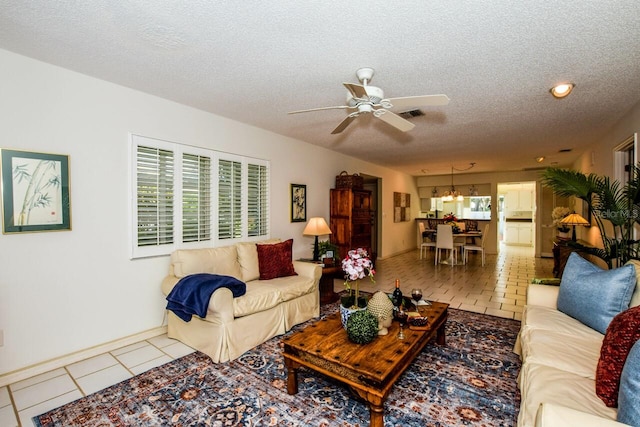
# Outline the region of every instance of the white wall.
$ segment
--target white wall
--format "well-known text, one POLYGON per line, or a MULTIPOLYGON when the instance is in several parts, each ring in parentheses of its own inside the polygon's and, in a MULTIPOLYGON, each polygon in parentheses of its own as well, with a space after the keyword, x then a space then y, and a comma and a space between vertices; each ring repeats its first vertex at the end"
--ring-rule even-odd
MULTIPOLYGON (((72 231, 0 235, 0 328, 4 333, 4 346, 0 347, 0 375, 160 326, 163 322, 165 300, 160 291, 160 283, 168 269, 168 257, 129 260, 129 177, 128 136, 130 132, 146 136, 271 160, 271 228, 273 237, 294 238, 294 257, 311 256, 312 237, 301 236, 305 223, 290 223, 289 184, 294 183, 307 184, 307 216, 329 216, 329 189, 334 187, 336 174, 343 170, 381 177, 383 190, 382 245, 378 251, 381 258, 415 248, 414 222, 393 224, 393 191, 408 192, 417 201, 417 192, 412 177, 301 142, 146 94, 0 50, 0 136, 2 148, 70 155, 72 231)), ((413 214, 418 214, 417 202, 413 214)))
MULTIPOLYGON (((594 173, 598 175, 608 176, 613 180, 615 179, 614 162, 614 148, 620 144, 635 133, 640 133, 640 103, 638 103, 623 115, 607 134, 602 137, 600 142, 586 152, 574 163, 573 168, 586 174, 594 173)), ((602 247, 602 240, 598 227, 593 226, 588 228, 583 229, 582 239, 586 240, 595 246, 602 247)), ((607 228, 607 233, 611 236, 612 230, 607 228)))

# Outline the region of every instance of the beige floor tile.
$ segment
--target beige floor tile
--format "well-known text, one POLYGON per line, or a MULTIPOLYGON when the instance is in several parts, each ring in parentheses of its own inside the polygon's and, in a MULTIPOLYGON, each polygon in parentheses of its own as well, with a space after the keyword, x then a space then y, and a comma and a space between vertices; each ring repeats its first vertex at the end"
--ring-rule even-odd
POLYGON ((159 348, 162 348, 176 343, 180 341, 168 337, 166 333, 155 337, 151 338, 146 341, 150 342, 153 345, 159 348))
POLYGON ((146 371, 155 367, 160 366, 166 363, 169 363, 175 359, 167 355, 162 356, 157 358, 143 363, 136 366, 130 369, 133 374, 136 375, 140 374, 146 371))
POLYGON ((73 378, 78 378, 107 368, 118 364, 120 362, 111 355, 107 353, 78 362, 67 366, 67 369, 73 378))
POLYGON ((501 308, 502 304, 503 303, 498 302, 484 301, 477 301, 475 305, 475 306, 479 307, 488 308, 492 308, 497 309, 501 308))
POLYGON ((162 351, 167 354, 174 359, 176 359, 192 353, 196 350, 180 342, 176 342, 172 344, 163 348, 162 351))
POLYGON ((39 415, 63 405, 83 397, 82 393, 77 389, 51 399, 44 401, 20 411, 19 414, 20 421, 22 426, 32 426, 33 424, 32 417, 39 415))
POLYGON ((18 427, 18 422, 14 413, 13 406, 10 404, 6 406, 0 407, 0 425, 7 427, 18 427))
POLYGON ((77 388, 71 377, 62 369, 63 374, 27 386, 15 391, 11 388, 15 405, 18 412, 42 402, 47 401, 77 390, 77 388))
POLYGON ((156 347, 150 344, 146 343, 144 345, 127 352, 122 352, 115 357, 124 365, 128 368, 132 368, 138 365, 163 356, 165 354, 156 347))
POLYGON ((504 311, 506 310, 488 308, 485 312, 485 314, 491 315, 499 317, 508 318, 513 319, 515 313, 512 311, 504 311))
POLYGON ((6 406, 11 405, 11 401, 7 387, 0 387, 0 408, 6 406))
POLYGON ((86 395, 93 393, 120 382, 133 376, 132 373, 120 364, 115 365, 76 379, 76 381, 83 392, 86 395))
POLYGON ((502 304, 500 308, 502 310, 511 311, 515 313, 522 313, 523 309, 523 306, 508 304, 502 304))
POLYGON ((461 304, 458 308, 462 310, 479 313, 484 314, 486 310, 486 307, 479 306, 477 305, 461 304))

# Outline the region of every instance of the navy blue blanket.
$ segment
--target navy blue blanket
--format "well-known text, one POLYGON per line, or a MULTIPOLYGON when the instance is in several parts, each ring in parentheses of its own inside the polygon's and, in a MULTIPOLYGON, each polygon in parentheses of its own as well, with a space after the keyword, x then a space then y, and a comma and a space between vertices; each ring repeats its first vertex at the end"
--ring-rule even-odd
POLYGON ((187 276, 181 279, 174 287, 170 293, 166 298, 168 302, 166 308, 172 311, 183 320, 187 322, 191 320, 193 314, 200 316, 202 318, 206 317, 207 310, 211 296, 215 290, 221 287, 229 288, 232 292, 234 298, 246 294, 246 284, 236 278, 229 276, 204 273, 200 273, 187 276))

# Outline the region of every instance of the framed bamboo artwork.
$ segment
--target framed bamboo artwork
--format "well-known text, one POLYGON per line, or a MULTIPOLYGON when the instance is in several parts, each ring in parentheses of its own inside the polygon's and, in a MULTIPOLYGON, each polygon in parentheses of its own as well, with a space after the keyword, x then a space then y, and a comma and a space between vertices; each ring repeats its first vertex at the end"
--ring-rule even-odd
POLYGON ((2 202, 3 234, 14 233, 71 230, 71 215, 69 177, 69 156, 63 155, 1 149, 2 202))

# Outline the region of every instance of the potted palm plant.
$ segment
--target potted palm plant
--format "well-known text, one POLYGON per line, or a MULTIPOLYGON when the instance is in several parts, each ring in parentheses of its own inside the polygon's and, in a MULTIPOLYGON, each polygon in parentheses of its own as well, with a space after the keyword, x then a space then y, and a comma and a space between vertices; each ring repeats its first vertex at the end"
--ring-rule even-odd
POLYGON ((566 197, 575 197, 586 203, 590 214, 599 230, 604 248, 582 248, 583 250, 601 258, 610 268, 622 265, 631 259, 640 259, 640 242, 634 238, 634 224, 640 224, 640 166, 633 166, 629 181, 623 185, 607 176, 601 176, 592 173, 587 175, 573 170, 554 168, 548 168, 543 172, 541 181, 543 185, 552 189, 556 194, 566 197))

